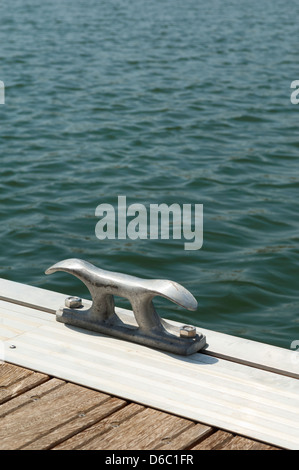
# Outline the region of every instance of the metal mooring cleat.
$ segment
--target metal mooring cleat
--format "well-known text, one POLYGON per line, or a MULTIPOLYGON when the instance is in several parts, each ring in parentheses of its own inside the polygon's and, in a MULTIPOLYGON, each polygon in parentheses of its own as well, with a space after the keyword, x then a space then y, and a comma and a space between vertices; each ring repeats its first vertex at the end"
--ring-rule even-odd
POLYGON ((206 345, 206 338, 201 334, 197 334, 194 327, 186 325, 182 327, 177 327, 172 325, 160 318, 155 309, 152 300, 155 296, 162 296, 189 310, 197 310, 197 301, 189 291, 177 283, 167 280, 147 280, 124 274, 106 271, 98 268, 89 263, 79 259, 69 259, 60 262, 49 268, 45 274, 51 274, 58 271, 62 271, 72 274, 81 280, 89 289, 92 299, 92 307, 87 306, 80 299, 73 303, 73 298, 68 298, 65 306, 58 310, 56 316, 57 321, 89 330, 98 332, 108 335, 177 354, 188 355, 198 351, 206 345), (136 326, 124 323, 117 314, 114 307, 114 295, 128 299, 131 303, 136 322, 136 326))

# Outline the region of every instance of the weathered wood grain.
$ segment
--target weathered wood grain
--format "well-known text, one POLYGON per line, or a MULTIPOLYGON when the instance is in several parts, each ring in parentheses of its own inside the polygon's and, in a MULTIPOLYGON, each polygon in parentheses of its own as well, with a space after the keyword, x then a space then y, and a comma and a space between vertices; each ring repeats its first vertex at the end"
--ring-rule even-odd
POLYGON ((107 401, 110 397, 107 395, 55 379, 53 379, 21 395, 0 406, 1 427, 0 428, 0 449, 8 450, 13 449, 38 448, 35 443, 47 434, 46 447, 58 441, 65 435, 67 436, 75 430, 71 425, 71 421, 76 421, 75 426, 80 429, 80 417, 84 427, 89 421, 89 413, 96 407, 107 401), (62 433, 60 436, 58 430, 61 427, 62 433))
POLYGON ((94 438, 80 448, 87 450, 139 450, 154 449, 163 444, 163 439, 170 439, 183 431, 191 425, 190 421, 151 408, 147 408, 139 413, 124 421, 118 426, 111 429, 102 435, 94 438))
POLYGON ((0 366, 0 405, 7 401, 16 396, 23 393, 48 380, 49 379, 48 375, 37 373, 11 364, 3 363, 0 366))
POLYGON ((91 426, 124 406, 126 402, 118 398, 112 397, 107 400, 103 400, 103 402, 92 408, 78 414, 72 419, 71 419, 51 430, 47 434, 42 436, 22 447, 23 450, 47 450, 52 448, 91 426))
MULTIPOLYGON (((79 448, 86 449, 169 449, 273 450, 278 446, 298 450, 299 399, 298 394, 298 369, 295 364, 296 353, 208 331, 202 331, 208 335, 209 349, 203 353, 186 358, 179 358, 151 349, 73 328, 57 323, 53 314, 66 296, 20 285, 16 295, 15 283, 4 283, 0 298, 0 361, 4 359, 27 369, 0 362, 0 448, 23 449, 79 448)), ((131 312, 118 308, 119 314, 130 322, 131 312)))
POLYGON ((235 436, 231 439, 222 445, 221 450, 278 450, 277 448, 269 445, 240 436, 235 436))
POLYGON ((192 450, 218 450, 224 446, 227 443, 233 439, 234 435, 228 432, 222 431, 223 430, 218 430, 211 435, 198 444, 192 447, 192 450))
POLYGON ((1 419, 5 416, 20 408, 25 406, 33 401, 35 397, 41 397, 49 393, 57 388, 62 386, 65 382, 61 380, 54 378, 46 382, 45 382, 37 387, 28 390, 14 398, 5 402, 5 403, 0 406, 0 417, 1 419))
POLYGON ((79 449, 84 450, 187 450, 275 450, 275 447, 250 439, 220 430, 154 409, 134 403, 130 403, 115 397, 25 369, 6 363, 0 366, 0 393, 6 393, 0 408, 0 449, 40 450, 44 449, 65 450, 79 449))
POLYGON ((200 423, 194 424, 193 422, 187 429, 175 436, 167 436, 162 439, 161 445, 156 446, 156 450, 181 450, 188 449, 193 446, 199 441, 201 441, 207 437, 213 432, 213 428, 200 423))
POLYGON ((112 429, 119 429, 122 423, 129 419, 133 416, 141 412, 145 409, 143 406, 133 403, 126 406, 120 410, 112 414, 108 417, 91 426, 87 429, 78 433, 69 439, 56 446, 53 450, 81 450, 97 447, 97 442, 101 442, 102 436, 112 429))
MULTIPOLYGON (((299 380, 201 354, 197 354, 182 358, 138 345, 74 328, 68 328, 63 324, 55 321, 52 315, 35 310, 30 322, 35 324, 13 340, 15 348, 9 348, 10 341, 4 341, 6 360, 22 366, 112 395, 121 397, 125 400, 140 403, 149 407, 180 416, 191 421, 203 422, 209 425, 273 445, 291 449, 299 447, 298 425, 299 421, 299 380), (40 326, 36 326, 40 320, 40 326)), ((25 312, 17 312, 26 324, 28 306, 25 312)), ((25 307, 17 306, 19 310, 25 307)))

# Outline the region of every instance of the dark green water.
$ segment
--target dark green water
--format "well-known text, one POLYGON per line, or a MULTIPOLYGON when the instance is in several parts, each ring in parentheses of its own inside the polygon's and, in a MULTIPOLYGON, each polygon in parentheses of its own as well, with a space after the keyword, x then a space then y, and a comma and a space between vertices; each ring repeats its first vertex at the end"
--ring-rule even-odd
POLYGON ((6 103, 0 106, 0 210, 1 224, 0 277, 57 291, 86 296, 86 288, 66 273, 45 277, 44 270, 56 261, 72 257, 82 258, 102 268, 149 278, 169 278, 182 284, 194 294, 200 304, 197 313, 185 311, 167 302, 157 302, 163 316, 227 333, 288 348, 293 340, 299 339, 299 291, 298 287, 299 247, 298 197, 299 193, 299 107, 290 103, 290 83, 298 78, 298 2, 274 0, 185 0, 54 0, 47 2, 31 0, 0 3, 0 79, 5 83, 6 103), (99 240, 95 235, 95 208, 102 203, 117 204, 117 195, 126 195, 129 203, 204 204, 204 245, 199 251, 184 251, 182 240, 99 240))

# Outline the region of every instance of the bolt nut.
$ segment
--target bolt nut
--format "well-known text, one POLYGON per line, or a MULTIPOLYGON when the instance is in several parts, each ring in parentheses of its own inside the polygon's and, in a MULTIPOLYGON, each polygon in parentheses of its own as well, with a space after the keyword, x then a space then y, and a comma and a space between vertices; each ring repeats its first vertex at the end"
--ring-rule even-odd
POLYGON ((82 301, 82 299, 78 297, 74 296, 66 298, 65 302, 65 306, 69 308, 79 308, 83 306, 82 301))
POLYGON ((186 325, 180 328, 180 336, 183 337, 192 338, 196 336, 196 328, 192 326, 186 325))

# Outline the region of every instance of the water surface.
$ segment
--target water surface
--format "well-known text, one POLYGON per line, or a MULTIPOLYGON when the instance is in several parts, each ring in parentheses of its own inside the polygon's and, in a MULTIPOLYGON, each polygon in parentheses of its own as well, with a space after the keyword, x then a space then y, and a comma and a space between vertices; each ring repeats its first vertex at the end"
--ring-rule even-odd
POLYGON ((298 3, 281 1, 193 0, 85 0, 40 2, 36 0, 16 0, 0 4, 0 78, 6 85, 6 104, 0 106, 0 238, 0 277, 66 293, 86 296, 86 288, 66 273, 45 277, 44 270, 57 261, 72 257, 82 258, 102 268, 148 278, 168 278, 181 283, 195 295, 199 303, 197 312, 186 311, 167 302, 159 302, 161 316, 286 348, 299 337, 298 249, 299 235, 298 207, 299 171, 298 107, 290 102, 290 83, 298 78, 298 3), (103 202, 116 206, 118 194, 127 196, 128 203, 204 204, 204 245, 199 251, 184 251, 182 240, 97 240, 95 208, 103 202))

